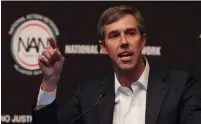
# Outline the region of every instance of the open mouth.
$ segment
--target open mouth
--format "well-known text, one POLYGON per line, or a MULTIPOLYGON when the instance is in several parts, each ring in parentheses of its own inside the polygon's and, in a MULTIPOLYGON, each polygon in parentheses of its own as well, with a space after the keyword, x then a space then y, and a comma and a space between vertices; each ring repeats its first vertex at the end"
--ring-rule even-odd
POLYGON ((134 52, 124 51, 126 52, 122 52, 118 54, 118 58, 120 58, 120 60, 124 61, 128 61, 132 59, 133 53, 134 52))

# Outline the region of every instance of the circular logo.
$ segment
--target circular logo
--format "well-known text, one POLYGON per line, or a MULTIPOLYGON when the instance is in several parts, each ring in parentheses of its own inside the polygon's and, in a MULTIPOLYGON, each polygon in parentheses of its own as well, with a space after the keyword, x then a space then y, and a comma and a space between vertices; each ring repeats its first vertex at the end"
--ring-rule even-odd
POLYGON ((13 57, 18 64, 22 67, 28 70, 35 70, 39 69, 38 60, 38 56, 41 55, 41 54, 43 50, 48 44, 48 38, 52 37, 53 38, 55 37, 47 25, 40 21, 36 20, 30 20, 20 25, 19 27, 15 32, 12 38, 11 48, 13 56, 13 57))
MULTIPOLYGON (((12 34, 11 41, 11 52, 14 59, 17 64, 15 67, 19 72, 25 73, 29 75, 33 75, 34 72, 32 71, 36 71, 39 70, 38 59, 38 58, 42 53, 43 49, 47 47, 49 45, 49 41, 48 38, 53 38, 55 42, 56 36, 56 35, 54 31, 48 24, 41 20, 37 19, 28 19, 29 20, 25 20, 22 22, 17 26, 16 27, 12 34)), ((32 17, 40 17, 38 16, 31 16, 32 17)), ((47 20, 47 17, 44 19, 47 20)), ((26 17, 30 17, 30 15, 26 17)), ((48 18, 48 22, 50 22, 49 20, 48 18)))

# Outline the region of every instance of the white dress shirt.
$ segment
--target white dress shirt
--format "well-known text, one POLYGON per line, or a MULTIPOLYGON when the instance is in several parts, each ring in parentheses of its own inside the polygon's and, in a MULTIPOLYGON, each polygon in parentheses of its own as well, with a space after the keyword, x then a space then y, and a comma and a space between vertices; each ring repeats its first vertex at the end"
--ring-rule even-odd
POLYGON ((148 83, 149 71, 150 69, 148 61, 146 59, 146 65, 144 70, 138 81, 132 83, 131 86, 133 93, 129 88, 121 86, 115 74, 115 102, 113 118, 113 124, 145 124, 145 120, 146 102, 146 96, 148 83))
MULTIPOLYGON (((138 81, 132 83, 131 86, 133 93, 129 88, 125 87, 122 87, 119 82, 115 73, 115 94, 116 94, 115 98, 115 102, 113 118, 113 124, 145 124, 145 120, 146 102, 146 97, 148 82, 149 71, 150 69, 148 61, 147 61, 145 57, 146 63, 146 65, 144 70, 138 81)), ((44 106, 49 104, 53 102, 55 100, 56 96, 56 88, 54 92, 50 93, 44 92, 40 87, 40 89, 37 102, 37 106, 44 106)), ((39 107, 40 110, 41 107, 39 107)))

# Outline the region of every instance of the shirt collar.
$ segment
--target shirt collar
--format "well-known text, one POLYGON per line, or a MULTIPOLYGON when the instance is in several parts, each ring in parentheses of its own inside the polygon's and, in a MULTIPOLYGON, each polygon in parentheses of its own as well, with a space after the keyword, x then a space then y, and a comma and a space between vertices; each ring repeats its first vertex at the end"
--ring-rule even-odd
MULTIPOLYGON (((146 63, 145 68, 143 72, 139 78, 138 81, 135 81, 141 83, 143 87, 147 90, 148 83, 149 73, 150 67, 148 62, 146 58, 144 56, 145 61, 145 65, 146 63)), ((116 74, 117 73, 114 74, 115 78, 115 95, 118 89, 121 85, 118 80, 116 74)), ((132 84, 135 83, 134 81, 132 84)))

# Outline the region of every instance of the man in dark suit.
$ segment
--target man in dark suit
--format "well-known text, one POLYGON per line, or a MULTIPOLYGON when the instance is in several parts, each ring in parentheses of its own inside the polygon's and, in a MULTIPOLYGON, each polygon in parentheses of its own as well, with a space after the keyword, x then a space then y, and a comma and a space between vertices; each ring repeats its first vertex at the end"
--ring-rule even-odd
POLYGON ((70 123, 85 124, 168 124, 201 124, 201 82, 188 72, 171 70, 159 69, 150 66, 146 58, 142 56, 142 49, 144 48, 146 40, 146 31, 143 17, 137 9, 126 6, 115 6, 104 11, 100 18, 98 25, 98 30, 101 38, 100 45, 103 52, 109 56, 113 62, 114 71, 111 75, 91 80, 81 85, 76 92, 65 108, 58 112, 56 102, 56 98, 57 82, 58 82, 64 61, 64 57, 63 57, 54 43, 52 42, 51 46, 47 47, 39 58, 39 64, 43 74, 43 79, 36 106, 33 111, 33 123, 40 124, 54 124, 59 123, 66 124, 70 123))

